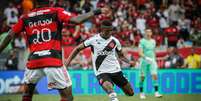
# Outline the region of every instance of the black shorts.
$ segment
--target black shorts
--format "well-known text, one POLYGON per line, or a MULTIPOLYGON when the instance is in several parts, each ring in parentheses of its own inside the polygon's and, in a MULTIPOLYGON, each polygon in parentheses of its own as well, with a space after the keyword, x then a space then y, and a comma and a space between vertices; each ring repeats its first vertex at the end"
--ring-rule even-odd
POLYGON ((110 82, 114 85, 115 84, 119 87, 121 88, 127 84, 128 82, 127 78, 125 78, 122 71, 114 73, 103 73, 97 76, 97 78, 99 82, 99 83, 102 87, 102 84, 106 81, 110 82))

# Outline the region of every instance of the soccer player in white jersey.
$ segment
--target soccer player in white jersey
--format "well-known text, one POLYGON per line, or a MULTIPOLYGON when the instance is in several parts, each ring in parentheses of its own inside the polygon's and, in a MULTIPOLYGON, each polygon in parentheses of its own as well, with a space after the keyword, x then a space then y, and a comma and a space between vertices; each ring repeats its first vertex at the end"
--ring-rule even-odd
POLYGON ((103 20, 101 24, 101 32, 86 40, 78 46, 75 48, 66 61, 66 65, 68 66, 73 58, 82 50, 88 47, 91 47, 92 53, 93 68, 96 76, 99 82, 99 83, 108 95, 110 99, 110 101, 119 101, 115 92, 113 88, 114 84, 115 84, 122 89, 127 96, 132 96, 135 94, 134 93, 133 89, 127 79, 124 77, 120 67, 120 65, 117 59, 116 54, 117 53, 120 59, 125 62, 129 63, 128 59, 124 57, 124 56, 121 50, 122 50, 122 48, 120 42, 116 38, 112 36, 112 32, 113 28, 110 20, 103 20))
POLYGON ((144 78, 148 75, 146 74, 150 72, 152 76, 153 80, 152 80, 154 85, 155 93, 155 97, 162 97, 162 95, 158 93, 158 85, 157 74, 157 70, 158 66, 157 65, 155 53, 156 43, 154 39, 152 39, 152 30, 150 29, 146 29, 145 32, 145 37, 140 40, 139 47, 140 63, 140 84, 139 82, 140 88, 140 97, 141 99, 145 99, 146 97, 143 91, 143 86, 144 78))

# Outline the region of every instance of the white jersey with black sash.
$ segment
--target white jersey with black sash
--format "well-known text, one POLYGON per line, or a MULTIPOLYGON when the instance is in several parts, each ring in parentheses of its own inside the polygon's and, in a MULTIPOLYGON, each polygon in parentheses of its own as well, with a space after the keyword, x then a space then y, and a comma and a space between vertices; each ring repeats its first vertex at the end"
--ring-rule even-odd
POLYGON ((121 71, 120 65, 118 60, 116 56, 116 52, 121 50, 122 48, 122 47, 118 39, 112 36, 110 38, 106 39, 103 38, 99 35, 101 34, 97 34, 92 37, 84 41, 85 48, 86 47, 91 47, 92 53, 92 58, 93 68, 96 76, 103 73, 115 73, 121 71))

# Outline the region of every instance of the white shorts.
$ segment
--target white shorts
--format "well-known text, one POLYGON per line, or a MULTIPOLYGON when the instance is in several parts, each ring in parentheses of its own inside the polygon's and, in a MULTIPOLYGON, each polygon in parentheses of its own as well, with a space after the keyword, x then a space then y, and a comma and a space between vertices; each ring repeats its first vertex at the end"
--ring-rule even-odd
POLYGON ((42 77, 47 76, 48 82, 48 89, 63 89, 72 85, 72 82, 70 78, 69 74, 66 69, 65 67, 50 67, 50 68, 34 69, 26 69, 24 76, 24 82, 27 84, 36 84, 42 77))

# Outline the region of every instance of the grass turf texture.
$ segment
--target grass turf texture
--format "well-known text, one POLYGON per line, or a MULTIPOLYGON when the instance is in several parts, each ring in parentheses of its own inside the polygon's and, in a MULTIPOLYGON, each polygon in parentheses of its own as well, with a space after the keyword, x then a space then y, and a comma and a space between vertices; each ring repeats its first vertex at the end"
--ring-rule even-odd
MULTIPOLYGON (((155 98, 155 97, 151 95, 147 95, 147 98, 145 100, 141 100, 139 99, 139 95, 131 96, 133 97, 122 96, 118 96, 120 100, 121 101, 201 101, 201 94, 197 94, 183 95, 177 94, 179 95, 165 95, 161 98, 155 98)), ((108 97, 105 95, 81 95, 77 96, 74 96, 74 101, 109 101, 108 97)), ((34 95, 33 100, 34 101, 59 101, 59 95, 34 95)), ((21 101, 21 95, 0 95, 0 101, 21 101)))

